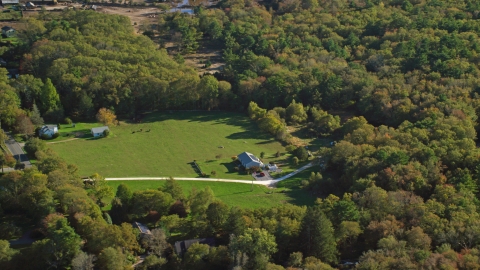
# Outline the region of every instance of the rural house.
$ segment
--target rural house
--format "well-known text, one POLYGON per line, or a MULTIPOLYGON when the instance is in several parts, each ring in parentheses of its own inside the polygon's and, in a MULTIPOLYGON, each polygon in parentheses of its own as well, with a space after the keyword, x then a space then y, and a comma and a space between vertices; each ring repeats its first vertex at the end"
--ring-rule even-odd
POLYGON ((92 128, 91 131, 92 135, 96 138, 104 136, 104 132, 105 130, 109 130, 108 126, 102 126, 104 127, 100 127, 92 128))
POLYGON ((56 133, 58 133, 58 127, 55 125, 43 125, 39 131, 39 135, 40 137, 44 135, 48 136, 50 138, 56 133))
POLYGON ((248 152, 243 152, 237 156, 238 159, 245 168, 248 169, 252 167, 258 167, 260 168, 264 166, 264 165, 257 157, 252 154, 248 152))
POLYGON ((8 38, 9 37, 11 37, 15 35, 16 31, 15 29, 9 26, 5 26, 1 28, 2 32, 2 35, 8 38))

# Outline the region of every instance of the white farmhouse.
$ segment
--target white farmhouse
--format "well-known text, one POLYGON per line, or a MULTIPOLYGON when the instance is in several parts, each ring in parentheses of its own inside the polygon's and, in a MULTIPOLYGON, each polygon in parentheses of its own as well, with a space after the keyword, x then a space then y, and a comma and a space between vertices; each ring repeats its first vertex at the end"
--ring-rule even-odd
POLYGON ((48 136, 50 138, 56 133, 58 133, 58 127, 55 125, 44 125, 39 131, 39 135, 40 137, 44 135, 48 136))
POLYGON ((257 157, 252 154, 248 152, 243 152, 237 156, 238 159, 245 168, 248 169, 252 167, 257 167, 262 168, 264 165, 257 157))
POLYGON ((99 127, 93 128, 92 127, 91 132, 94 137, 95 138, 102 137, 104 136, 104 132, 105 130, 109 130, 108 126, 102 126, 104 127, 99 127))

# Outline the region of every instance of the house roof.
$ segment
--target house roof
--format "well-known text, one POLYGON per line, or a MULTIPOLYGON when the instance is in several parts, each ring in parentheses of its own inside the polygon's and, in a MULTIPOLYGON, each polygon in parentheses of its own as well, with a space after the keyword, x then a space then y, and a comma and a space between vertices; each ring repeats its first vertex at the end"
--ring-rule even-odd
POLYGON ((151 234, 151 232, 146 225, 143 224, 138 222, 133 222, 133 224, 134 228, 135 228, 139 229, 141 234, 151 234))
POLYGON ((244 152, 240 154, 237 157, 240 161, 243 164, 247 164, 251 162, 254 162, 261 163, 261 162, 257 157, 252 154, 248 152, 244 152))
POLYGON ((215 239, 213 238, 202 238, 200 239, 192 239, 188 240, 180 241, 175 242, 175 250, 180 257, 184 256, 183 255, 188 249, 191 245, 195 243, 206 244, 210 246, 215 246, 215 239))
POLYGON ((15 29, 9 26, 5 26, 1 28, 2 31, 6 31, 13 30, 15 29))
POLYGON ((99 127, 93 128, 90 130, 94 133, 101 133, 106 130, 109 130, 108 126, 102 126, 104 127, 99 127))
POLYGON ((1 0, 1 1, 3 5, 8 4, 18 4, 19 2, 19 0, 1 0))
POLYGON ((45 125, 41 128, 43 128, 47 127, 45 128, 53 130, 58 127, 55 125, 45 125))

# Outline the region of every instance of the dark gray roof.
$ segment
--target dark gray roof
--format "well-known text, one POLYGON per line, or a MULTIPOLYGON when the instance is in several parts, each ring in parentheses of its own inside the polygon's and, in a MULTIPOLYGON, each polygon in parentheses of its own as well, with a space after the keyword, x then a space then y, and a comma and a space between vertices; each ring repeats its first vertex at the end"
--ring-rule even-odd
POLYGON ((109 130, 108 126, 102 126, 104 127, 99 127, 93 128, 90 130, 94 133, 101 133, 106 130, 109 130))
POLYGON ((56 126, 58 125, 45 125, 48 129, 52 129, 52 130, 58 127, 56 126))
POLYGON ((240 154, 237 157, 240 161, 243 164, 247 164, 253 161, 254 162, 262 162, 259 159, 252 154, 248 152, 244 152, 240 154))
POLYGON ((210 246, 215 246, 215 239, 213 238, 202 238, 200 239, 192 239, 188 240, 180 241, 175 242, 175 250, 180 257, 183 257, 184 254, 188 249, 191 245, 195 243, 206 244, 210 246))
POLYGON ((5 26, 1 28, 2 31, 6 31, 13 30, 15 29, 9 26, 5 26))

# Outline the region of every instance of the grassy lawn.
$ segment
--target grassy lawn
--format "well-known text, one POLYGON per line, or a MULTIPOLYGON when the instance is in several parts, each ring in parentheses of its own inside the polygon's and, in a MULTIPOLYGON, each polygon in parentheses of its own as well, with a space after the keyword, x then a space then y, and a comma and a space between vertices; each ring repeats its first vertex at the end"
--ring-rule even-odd
POLYGON ((98 127, 102 126, 102 124, 96 123, 75 123, 75 127, 73 127, 73 125, 62 124, 60 125, 60 129, 58 130, 59 136, 57 138, 45 141, 48 143, 51 142, 57 142, 66 140, 70 140, 74 138, 79 138, 88 139, 93 137, 91 134, 91 128, 98 127))
POLYGON ((289 188, 293 189, 294 188, 298 188, 301 184, 302 180, 308 180, 310 177, 312 172, 313 172, 317 173, 319 170, 318 165, 309 168, 289 178, 277 183, 277 188, 289 188))
MULTIPOLYGON (((111 136, 97 140, 83 139, 48 145, 69 162, 77 165, 81 175, 89 175, 96 172, 106 177, 159 176, 194 177, 199 176, 190 164, 196 159, 203 171, 208 174, 215 169, 217 178, 251 179, 251 176, 233 171, 234 167, 231 158, 246 150, 258 156, 262 152, 266 153, 263 162, 277 161, 285 164, 284 170, 292 170, 284 161, 285 156, 274 158, 275 152, 285 153, 285 148, 272 137, 264 133, 259 132, 257 126, 245 116, 241 114, 226 112, 176 112, 172 113, 152 113, 145 116, 141 123, 133 124, 122 122, 119 126, 111 127, 111 136)), ((85 124, 77 123, 76 129, 86 130, 99 124, 85 124)), ((66 127, 60 129, 60 132, 71 132, 75 130, 66 127)), ((62 135, 55 140, 68 139, 62 135)))
MULTIPOLYGON (((230 206, 238 206, 242 208, 266 208, 283 204, 288 203, 299 205, 313 205, 315 198, 299 189, 288 189, 282 188, 270 189, 264 186, 256 185, 253 186, 253 191, 251 191, 251 185, 238 183, 212 182, 190 181, 177 181, 183 188, 186 195, 188 195, 192 188, 202 189, 209 185, 216 197, 230 206), (275 193, 269 194, 273 189, 275 193)), ((165 181, 160 181, 151 180, 147 181, 108 181, 108 184, 115 189, 121 184, 127 184, 133 191, 137 190, 156 189, 163 185, 165 181)))

